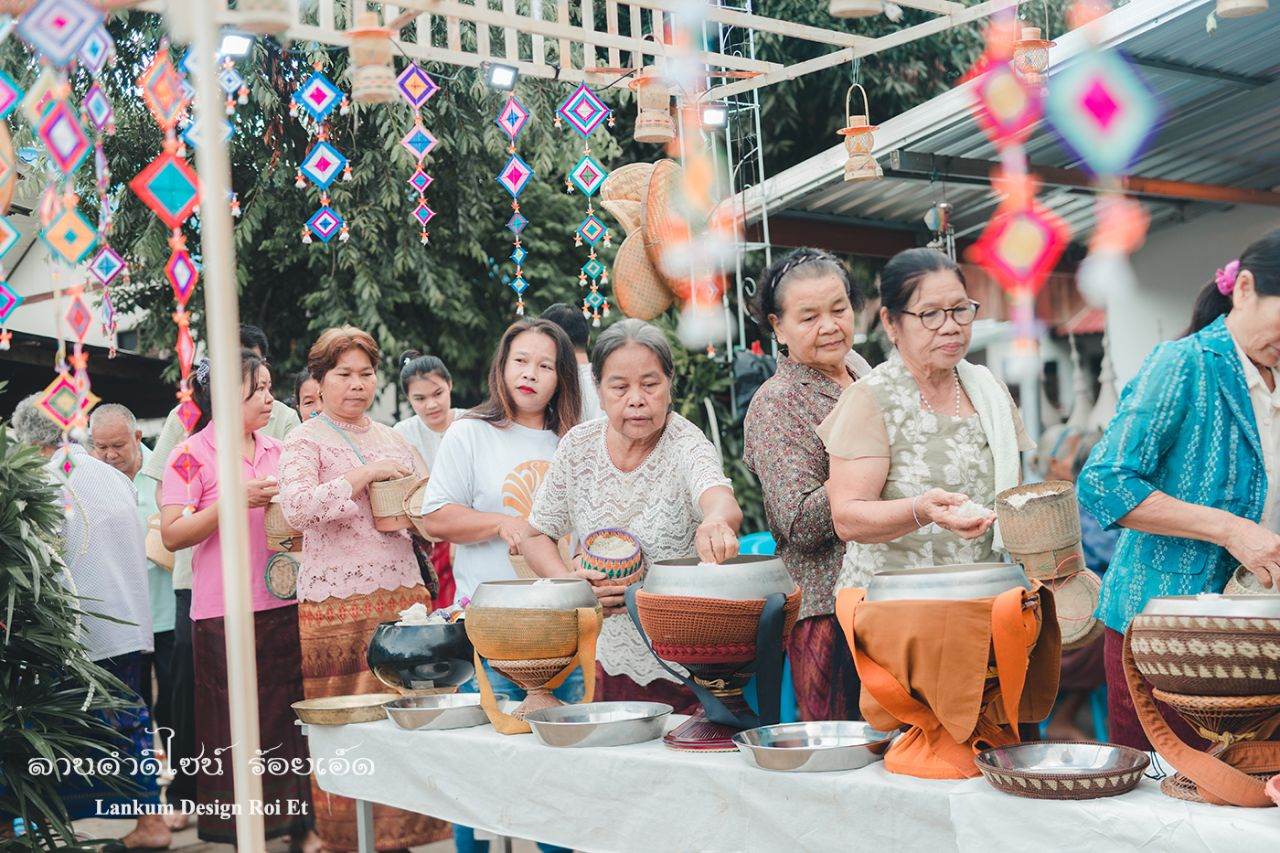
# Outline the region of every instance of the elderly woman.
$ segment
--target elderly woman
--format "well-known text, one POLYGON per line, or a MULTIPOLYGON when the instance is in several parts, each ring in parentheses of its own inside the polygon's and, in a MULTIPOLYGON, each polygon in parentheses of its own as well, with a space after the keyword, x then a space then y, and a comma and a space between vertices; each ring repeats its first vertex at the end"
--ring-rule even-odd
MULTIPOLYGON (((1109 694, 1110 740, 1146 750, 1150 748, 1130 700, 1121 662, 1123 634, 1131 620, 1153 596, 1221 592, 1233 570, 1241 564, 1269 587, 1280 581, 1280 545, 1276 457, 1280 443, 1280 236, 1280 229, 1251 244, 1238 259, 1228 264, 1201 292, 1187 336, 1155 347, 1122 395, 1116 415, 1093 450, 1078 482, 1080 503, 1106 528, 1124 527, 1104 580, 1098 612, 1106 627, 1104 653, 1109 694)), ((1190 741, 1190 733, 1177 714, 1167 710, 1164 716, 1174 730, 1190 741)))
MULTIPOLYGON (((375 527, 367 489, 373 483, 425 472, 425 467, 411 446, 391 428, 373 421, 367 413, 376 396, 380 349, 366 332, 347 326, 327 329, 309 351, 308 369, 320 385, 320 412, 289 434, 280 463, 280 496, 285 518, 304 535, 297 590, 304 695, 308 698, 381 692, 385 689, 369 670, 364 655, 375 627, 416 603, 431 606, 407 531, 379 532, 375 527)), ((378 849, 413 847, 448 836, 446 825, 429 817, 389 808, 375 807, 378 849)), ((356 820, 353 800, 323 792, 312 780, 317 832, 328 850, 356 849, 356 820)))
POLYGON ((857 715, 859 684, 847 645, 833 615, 835 583, 846 547, 835 531, 826 484, 829 474, 829 457, 815 429, 831 413, 842 391, 872 368, 851 349, 857 311, 863 306, 863 295, 853 286, 843 265, 832 255, 816 249, 801 249, 774 263, 762 276, 751 311, 761 329, 772 333, 783 352, 775 374, 755 393, 745 419, 745 462, 761 481, 766 516, 784 564, 803 591, 800 619, 789 637, 788 648, 800 714, 804 720, 838 720, 857 715))
POLYGON ((835 408, 818 429, 830 455, 830 478, 827 483, 835 530, 849 544, 837 586, 866 586, 875 570, 997 561, 997 544, 993 540, 995 494, 1020 482, 1020 451, 1033 448, 1006 388, 986 368, 964 361, 979 305, 969 297, 961 270, 948 256, 929 248, 903 251, 890 260, 880 274, 880 319, 894 348, 889 359, 843 392, 835 408))
MULTIPOLYGON (((599 336, 592 354, 592 368, 606 417, 580 424, 562 439, 528 521, 538 534, 524 542, 523 553, 532 569, 544 577, 568 575, 554 541, 571 532, 580 539, 601 528, 623 528, 635 535, 648 562, 696 556, 707 562, 722 562, 738 554, 737 535, 742 517, 715 447, 696 426, 671 410, 674 361, 666 336, 655 327, 633 318, 616 323, 599 336)), ((696 703, 692 695, 659 666, 629 618, 607 618, 599 641, 596 697, 599 701, 640 699, 665 702, 687 712, 696 703)), ((623 609, 624 587, 602 583, 604 574, 580 568, 575 574, 594 582, 596 595, 610 617, 623 609)))

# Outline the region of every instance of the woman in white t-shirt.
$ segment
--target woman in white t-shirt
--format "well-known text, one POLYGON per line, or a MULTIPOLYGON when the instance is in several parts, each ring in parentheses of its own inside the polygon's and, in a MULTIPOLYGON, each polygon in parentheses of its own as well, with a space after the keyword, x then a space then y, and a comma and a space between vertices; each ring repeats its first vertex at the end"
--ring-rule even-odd
POLYGON ((400 385, 414 412, 412 416, 396 423, 394 429, 419 451, 430 471, 434 466, 435 458, 446 430, 464 413, 464 409, 451 408, 453 383, 451 373, 440 358, 409 349, 401 357, 400 385))
POLYGON ((541 320, 517 320, 503 334, 488 375, 489 399, 459 418, 447 431, 436 454, 422 508, 423 521, 431 536, 457 544, 453 568, 459 597, 471 597, 483 581, 513 579, 516 575, 508 555, 518 554, 521 543, 532 534, 527 520, 535 495, 550 464, 561 436, 578 423, 581 404, 573 346, 564 332, 553 323, 541 320))

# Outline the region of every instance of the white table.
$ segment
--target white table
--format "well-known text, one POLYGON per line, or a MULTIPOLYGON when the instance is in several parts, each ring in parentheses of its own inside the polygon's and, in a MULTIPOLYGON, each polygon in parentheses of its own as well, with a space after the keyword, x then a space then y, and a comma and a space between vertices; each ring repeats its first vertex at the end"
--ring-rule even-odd
POLYGON ((323 790, 361 800, 362 850, 373 851, 371 801, 394 806, 509 837, 528 838, 586 851, 726 851, 973 851, 995 853, 1005 850, 1098 853, 1121 851, 1255 853, 1280 850, 1280 810, 1221 807, 1185 803, 1161 795, 1156 782, 1148 780, 1125 796, 1074 802, 1043 801, 1009 796, 993 790, 983 779, 931 781, 887 773, 881 764, 843 773, 779 773, 754 769, 736 754, 695 754, 672 751, 658 741, 616 748, 554 749, 542 746, 532 735, 502 736, 488 726, 441 732, 404 731, 387 721, 336 727, 309 726, 310 752, 322 771, 334 758, 367 759, 373 772, 320 775, 323 790))

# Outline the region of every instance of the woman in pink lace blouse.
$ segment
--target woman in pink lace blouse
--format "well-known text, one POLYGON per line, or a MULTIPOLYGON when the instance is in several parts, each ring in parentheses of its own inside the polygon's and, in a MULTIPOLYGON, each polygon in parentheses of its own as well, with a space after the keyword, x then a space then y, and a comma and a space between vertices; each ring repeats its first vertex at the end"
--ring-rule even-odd
MULTIPOLYGON (((367 644, 379 622, 397 619, 399 612, 418 602, 431 606, 407 531, 381 532, 375 528, 367 490, 371 483, 425 472, 425 466, 407 442, 391 428, 373 421, 366 413, 376 395, 380 351, 372 338, 361 330, 347 326, 325 330, 308 355, 308 369, 320 385, 321 411, 289 435, 281 461, 280 492, 284 515, 303 535, 303 551, 297 586, 304 691, 307 698, 381 692, 383 688, 366 665, 367 644)), ((448 836, 447 825, 428 817, 376 806, 377 849, 411 848, 448 836)), ((328 849, 349 850, 356 848, 355 804, 349 799, 323 793, 313 781, 316 829, 328 849)))

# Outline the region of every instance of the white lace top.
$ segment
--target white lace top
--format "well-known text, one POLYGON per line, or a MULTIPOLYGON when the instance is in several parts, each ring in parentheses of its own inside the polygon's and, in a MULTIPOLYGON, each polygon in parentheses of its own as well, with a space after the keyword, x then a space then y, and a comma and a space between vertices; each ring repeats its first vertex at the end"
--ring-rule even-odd
POLYGON ((380 532, 374 527, 367 489, 355 497, 344 475, 363 464, 391 457, 408 466, 418 468, 411 446, 391 428, 367 419, 360 428, 316 416, 292 431, 286 441, 279 472, 283 515, 303 536, 303 552, 297 584, 298 600, 319 601, 332 597, 343 598, 422 584, 408 531, 380 532))
MULTIPOLYGON (((571 532, 579 539, 597 530, 612 527, 627 529, 639 539, 646 562, 697 556, 693 540, 702 516, 698 501, 705 490, 718 486, 731 487, 714 445, 689 421, 675 413, 669 415, 664 432, 651 454, 633 471, 623 472, 614 465, 604 443, 609 420, 599 419, 580 424, 563 437, 528 518, 533 527, 555 540, 571 532)), ((626 675, 642 687, 657 679, 675 680, 659 666, 627 615, 623 614, 606 620, 598 645, 598 661, 609 675, 626 675)))

